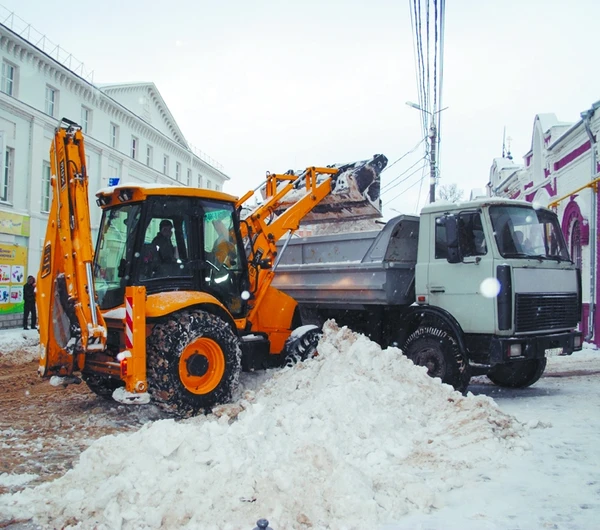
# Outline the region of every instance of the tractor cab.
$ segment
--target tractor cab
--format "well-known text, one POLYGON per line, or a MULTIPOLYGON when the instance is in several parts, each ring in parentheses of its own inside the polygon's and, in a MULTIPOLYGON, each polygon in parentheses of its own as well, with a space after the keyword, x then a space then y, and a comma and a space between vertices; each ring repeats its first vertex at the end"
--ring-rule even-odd
POLYGON ((148 295, 170 291, 199 291, 209 293, 219 300, 235 318, 243 317, 246 311, 246 303, 240 294, 248 288, 248 268, 239 231, 235 203, 223 200, 182 195, 149 195, 139 202, 132 196, 130 202, 113 201, 104 208, 95 255, 94 276, 100 309, 107 310, 124 304, 125 287, 133 285, 144 286, 148 295))

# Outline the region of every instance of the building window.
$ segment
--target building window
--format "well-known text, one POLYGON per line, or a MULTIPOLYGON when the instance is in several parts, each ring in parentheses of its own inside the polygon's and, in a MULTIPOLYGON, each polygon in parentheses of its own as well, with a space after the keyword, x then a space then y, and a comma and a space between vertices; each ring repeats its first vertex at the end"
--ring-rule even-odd
POLYGON ((211 181, 208 179, 206 179, 206 189, 211 189, 211 181))
POLYGON ((200 174, 198 174, 197 183, 197 187, 200 188, 202 187, 202 175, 200 174))
POLYGON ((7 202, 10 200, 10 195, 12 186, 12 182, 14 169, 14 149, 10 148, 6 148, 4 156, 4 170, 2 174, 2 180, 0 184, 0 201, 7 202))
POLYGON ((187 172, 187 186, 191 186, 192 178, 192 169, 188 169, 187 172))
POLYGON ((163 160, 163 173, 166 175, 170 174, 169 173, 169 159, 168 155, 164 155, 163 160))
POLYGON ((137 159, 138 155, 139 140, 136 136, 132 136, 131 145, 131 158, 136 159, 137 159))
POLYGON ((92 112, 89 108, 82 106, 81 113, 81 122, 82 132, 86 135, 89 131, 91 126, 91 122, 92 112))
POLYGON ((10 63, 3 61, 2 64, 2 68, 1 91, 11 96, 16 96, 16 67, 10 63))
POLYGON ((48 213, 50 209, 51 187, 51 173, 50 166, 49 162, 43 162, 42 177, 42 189, 41 208, 41 212, 48 213))
POLYGON ((215 184, 215 190, 217 191, 221 191, 221 186, 219 184, 215 184))
POLYGON ((118 147, 119 133, 119 126, 111 122, 110 127, 110 146, 115 149, 119 148, 118 147))
POLYGON ((153 163, 153 147, 149 145, 147 146, 146 155, 146 164, 148 167, 152 167, 153 163))
POLYGON ((46 114, 50 116, 55 117, 57 109, 58 103, 58 91, 47 84, 46 88, 45 109, 46 114))
POLYGON ((181 175, 181 164, 178 162, 176 162, 176 168, 175 177, 177 181, 180 181, 181 175))

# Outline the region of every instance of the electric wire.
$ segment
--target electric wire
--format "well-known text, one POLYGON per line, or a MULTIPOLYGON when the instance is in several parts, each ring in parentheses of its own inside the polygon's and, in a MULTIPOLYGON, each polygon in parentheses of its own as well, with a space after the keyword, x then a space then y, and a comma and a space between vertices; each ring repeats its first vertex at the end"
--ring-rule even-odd
MULTIPOLYGON (((426 77, 423 53, 422 36, 421 11, 421 4, 420 0, 413 0, 413 4, 415 16, 415 28, 418 69, 417 67, 418 83, 417 81, 419 94, 418 93, 419 106, 424 109, 428 109, 427 90, 425 83, 426 77)), ((425 113, 421 113, 421 120, 424 136, 427 136, 428 124, 428 117, 425 113)))
MULTIPOLYGON (((439 65, 439 108, 442 109, 443 80, 444 64, 444 43, 445 21, 445 0, 440 0, 440 21, 439 52, 440 56, 439 65)), ((441 136, 441 111, 437 116, 437 165, 440 166, 441 154, 440 150, 441 136)))
POLYGON ((421 144, 427 140, 427 137, 425 137, 419 141, 413 148, 405 153, 385 168, 384 169, 381 173, 382 174, 407 156, 415 151, 421 144))
POLYGON ((417 165, 421 163, 425 160, 425 157, 422 157, 387 184, 381 189, 380 194, 381 195, 389 191, 406 180, 407 179, 400 180, 398 183, 398 180, 412 169, 417 165))
POLYGON ((413 45, 413 50, 415 57, 415 69, 419 103, 423 135, 431 138, 425 145, 424 156, 434 163, 431 168, 432 176, 437 180, 439 173, 441 134, 441 120, 443 77, 443 54, 445 30, 445 0, 409 0, 409 5, 411 16, 411 27, 414 36, 413 45), (430 129, 433 134, 429 137, 430 129))
MULTIPOLYGON (((383 206, 389 205, 390 203, 405 193, 410 189, 423 180, 423 176, 419 180, 412 184, 407 188, 403 190, 397 195, 388 201, 383 204, 383 206)), ((406 177, 402 182, 404 182, 410 178, 412 176, 427 167, 427 164, 426 164, 416 170, 406 177)))

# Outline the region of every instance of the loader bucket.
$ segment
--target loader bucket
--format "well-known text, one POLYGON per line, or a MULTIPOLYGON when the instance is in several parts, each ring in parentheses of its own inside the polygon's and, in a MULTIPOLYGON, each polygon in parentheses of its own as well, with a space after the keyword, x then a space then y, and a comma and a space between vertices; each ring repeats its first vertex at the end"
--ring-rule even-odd
MULTIPOLYGON (((302 219, 301 224, 312 224, 336 221, 344 221, 377 218, 381 217, 380 182, 380 175, 388 163, 386 156, 379 154, 370 159, 347 164, 335 164, 327 167, 339 170, 336 175, 322 174, 317 174, 317 182, 321 182, 325 179, 332 179, 331 193, 326 197, 309 213, 302 219)), ((290 171, 286 174, 299 176, 293 189, 284 196, 276 213, 281 213, 297 201, 296 195, 305 188, 305 171, 294 172, 290 171)))

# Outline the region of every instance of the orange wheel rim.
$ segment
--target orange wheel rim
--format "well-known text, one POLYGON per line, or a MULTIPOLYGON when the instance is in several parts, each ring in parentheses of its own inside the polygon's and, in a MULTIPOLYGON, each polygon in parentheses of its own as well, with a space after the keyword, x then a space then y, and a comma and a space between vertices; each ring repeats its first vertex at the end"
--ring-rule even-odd
POLYGON ((207 394, 215 389, 221 381, 225 372, 225 360, 223 352, 221 348, 214 340, 201 336, 186 346, 181 355, 179 365, 179 373, 180 379, 184 387, 191 393, 199 395, 207 394))

